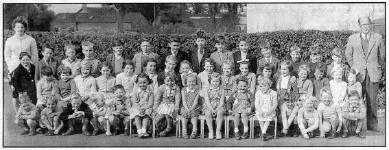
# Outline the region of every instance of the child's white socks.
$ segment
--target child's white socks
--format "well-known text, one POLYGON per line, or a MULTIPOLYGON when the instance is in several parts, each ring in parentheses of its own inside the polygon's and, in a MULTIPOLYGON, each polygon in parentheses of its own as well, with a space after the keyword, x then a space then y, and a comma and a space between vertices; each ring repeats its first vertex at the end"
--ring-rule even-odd
POLYGON ((236 133, 240 131, 239 130, 238 128, 234 128, 234 132, 236 133))

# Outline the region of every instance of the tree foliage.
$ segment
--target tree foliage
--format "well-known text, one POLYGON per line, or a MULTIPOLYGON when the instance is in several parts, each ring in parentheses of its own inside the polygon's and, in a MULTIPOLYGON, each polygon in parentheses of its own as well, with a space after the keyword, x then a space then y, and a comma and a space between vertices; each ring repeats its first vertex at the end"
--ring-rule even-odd
POLYGON ((5 23, 4 24, 4 28, 8 29, 12 29, 12 21, 18 16, 28 16, 28 29, 32 31, 49 31, 50 29, 50 23, 54 18, 55 15, 53 11, 49 10, 48 9, 49 5, 45 4, 23 4, 8 3, 4 4, 4 19, 5 23))

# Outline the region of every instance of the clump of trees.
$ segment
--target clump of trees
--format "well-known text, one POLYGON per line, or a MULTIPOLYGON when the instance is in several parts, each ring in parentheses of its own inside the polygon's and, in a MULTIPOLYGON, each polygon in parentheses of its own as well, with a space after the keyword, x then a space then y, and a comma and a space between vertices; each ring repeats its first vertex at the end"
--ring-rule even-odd
POLYGON ((50 6, 47 4, 21 4, 11 3, 7 3, 5 4, 4 5, 4 28, 7 29, 12 29, 12 21, 18 16, 25 16, 27 17, 28 25, 27 29, 31 31, 50 31, 50 22, 54 19, 55 15, 55 13, 47 8, 50 6))

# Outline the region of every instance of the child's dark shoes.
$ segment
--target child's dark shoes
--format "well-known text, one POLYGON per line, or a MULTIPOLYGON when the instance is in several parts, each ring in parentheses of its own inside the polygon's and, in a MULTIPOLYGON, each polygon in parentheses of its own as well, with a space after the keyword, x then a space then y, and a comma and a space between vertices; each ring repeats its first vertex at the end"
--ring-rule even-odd
POLYGON ((84 128, 82 130, 82 134, 84 134, 86 136, 90 136, 91 134, 86 130, 88 129, 84 128))
POLYGON ((191 139, 196 139, 197 137, 197 131, 192 131, 192 134, 190 136, 191 139))
POLYGON ((46 136, 53 136, 54 135, 54 131, 49 129, 47 133, 46 132, 46 136))

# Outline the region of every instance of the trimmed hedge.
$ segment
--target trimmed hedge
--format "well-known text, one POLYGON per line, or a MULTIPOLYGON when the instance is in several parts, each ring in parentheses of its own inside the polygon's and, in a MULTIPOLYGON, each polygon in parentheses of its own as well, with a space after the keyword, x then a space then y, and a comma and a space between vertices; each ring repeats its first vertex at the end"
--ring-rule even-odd
MULTIPOLYGON (((27 32, 37 41, 38 51, 40 51, 42 43, 46 43, 54 48, 54 54, 57 58, 62 59, 64 58, 64 44, 67 42, 71 42, 77 45, 77 52, 81 53, 80 43, 84 40, 89 40, 96 45, 94 47, 97 58, 103 62, 108 54, 112 53, 112 44, 114 40, 121 40, 124 44, 125 53, 130 57, 140 50, 140 43, 143 38, 149 39, 154 47, 152 51, 164 57, 168 51, 168 43, 170 38, 173 37, 179 38, 181 42, 182 50, 188 52, 193 49, 195 49, 195 34, 178 35, 156 34, 124 33, 119 34, 111 33, 104 33, 68 32, 27 32)), ((246 34, 248 33, 229 33, 225 34, 227 41, 227 50, 236 50, 240 37, 246 37, 250 45, 249 50, 254 52, 257 58, 261 58, 260 51, 260 44, 266 41, 270 43, 273 48, 273 54, 277 57, 283 59, 289 58, 289 47, 295 44, 302 49, 302 56, 303 60, 309 60, 309 47, 313 45, 321 45, 323 48, 323 58, 324 62, 330 62, 331 51, 335 46, 340 47, 344 50, 348 37, 354 32, 350 31, 331 31, 303 30, 299 31, 282 31, 258 33, 246 34)), ((214 45, 215 41, 215 35, 208 34, 208 38, 206 44, 206 48, 215 51, 214 45)), ((385 94, 384 90, 385 84, 381 84, 379 106, 385 106, 385 94)), ((4 35, 4 41, 13 34, 9 32, 4 35)), ((385 82, 385 78, 383 78, 383 83, 385 82)))

